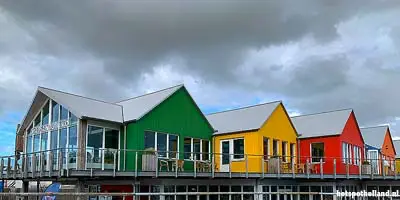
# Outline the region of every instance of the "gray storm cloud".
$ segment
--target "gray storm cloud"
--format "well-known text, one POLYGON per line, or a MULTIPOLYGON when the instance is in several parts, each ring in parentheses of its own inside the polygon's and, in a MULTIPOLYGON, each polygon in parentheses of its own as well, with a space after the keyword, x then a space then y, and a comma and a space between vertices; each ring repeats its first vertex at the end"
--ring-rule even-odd
POLYGON ((151 87, 161 88, 180 81, 188 81, 200 104, 241 105, 250 103, 252 97, 265 100, 282 97, 291 109, 305 113, 352 107, 356 110, 362 125, 370 125, 389 122, 395 126, 395 118, 400 115, 400 107, 396 105, 400 100, 400 96, 395 92, 400 81, 399 62, 399 32, 400 2, 395 0, 390 1, 364 0, 346 1, 296 0, 270 1, 178 1, 62 1, 39 0, 35 1, 0 1, 0 53, 0 72, 13 78, 0 78, 0 91, 8 95, 0 97, 0 110, 21 108, 31 97, 33 86, 40 85, 59 88, 108 100, 118 100, 132 95, 151 87), (172 81, 160 80, 163 73, 177 78, 172 81), (25 86, 15 91, 9 88, 19 84, 25 86))

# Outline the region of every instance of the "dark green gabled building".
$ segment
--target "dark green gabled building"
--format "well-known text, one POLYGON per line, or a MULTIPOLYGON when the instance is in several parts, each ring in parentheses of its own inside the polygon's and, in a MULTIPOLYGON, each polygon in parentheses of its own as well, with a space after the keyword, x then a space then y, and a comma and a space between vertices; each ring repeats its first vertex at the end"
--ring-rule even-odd
POLYGON ((128 151, 124 157, 125 163, 121 163, 127 171, 135 170, 135 162, 136 150, 139 150, 138 167, 139 171, 142 167, 141 150, 149 149, 153 149, 157 151, 160 158, 176 158, 177 153, 180 160, 185 160, 185 168, 193 168, 193 163, 194 159, 201 160, 210 160, 211 146, 211 139, 214 131, 209 123, 186 89, 183 85, 180 85, 159 91, 130 99, 116 103, 123 106, 126 133, 121 138, 121 142, 128 151), (196 152, 194 154, 189 152, 196 152))

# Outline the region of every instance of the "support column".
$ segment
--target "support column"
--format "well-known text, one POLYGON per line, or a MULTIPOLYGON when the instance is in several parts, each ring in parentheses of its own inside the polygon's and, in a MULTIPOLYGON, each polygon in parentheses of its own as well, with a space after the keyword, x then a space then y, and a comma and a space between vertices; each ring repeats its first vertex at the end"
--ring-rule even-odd
MULTIPOLYGON (((83 193, 84 191, 84 182, 79 180, 78 180, 76 184, 75 193, 83 193)), ((81 196, 77 196, 77 198, 75 199, 79 200, 83 200, 86 199, 81 196)))
MULTIPOLYGON (((22 189, 21 193, 28 193, 29 191, 29 181, 23 181, 22 184, 22 189)), ((28 197, 26 196, 22 199, 27 200, 28 200, 28 197)))
POLYGON ((78 134, 78 143, 77 162, 77 169, 80 170, 84 170, 86 165, 86 147, 87 121, 85 120, 80 120, 78 134))
MULTIPOLYGON (((37 180, 36 185, 36 192, 39 193, 40 193, 40 180, 37 180)), ((36 196, 36 199, 39 200, 40 200, 40 196, 36 196)))

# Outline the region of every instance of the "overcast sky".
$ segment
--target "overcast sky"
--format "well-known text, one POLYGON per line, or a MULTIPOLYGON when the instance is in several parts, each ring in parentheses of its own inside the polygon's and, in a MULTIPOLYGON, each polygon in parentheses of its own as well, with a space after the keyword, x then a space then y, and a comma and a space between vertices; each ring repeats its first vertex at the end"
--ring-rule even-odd
POLYGON ((278 0, 228 0, 199 1, 191 0, 146 0, 114 1, 37 0, 33 1, 0 1, 0 152, 12 152, 16 125, 25 114, 38 86, 44 86, 105 100, 114 101, 178 84, 184 83, 205 113, 281 99, 291 114, 305 114, 353 107, 360 125, 369 126, 390 123, 393 135, 400 136, 400 125, 395 124, 400 120, 400 32, 400 1, 396 0, 278 0))

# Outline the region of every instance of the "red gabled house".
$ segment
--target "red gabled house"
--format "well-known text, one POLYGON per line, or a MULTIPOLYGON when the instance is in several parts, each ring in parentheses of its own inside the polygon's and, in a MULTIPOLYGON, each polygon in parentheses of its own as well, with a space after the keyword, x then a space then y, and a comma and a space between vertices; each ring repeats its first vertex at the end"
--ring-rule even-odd
POLYGON ((321 169, 320 170, 321 159, 323 164, 323 173, 327 173, 334 174, 336 165, 336 174, 346 174, 348 169, 349 174, 358 174, 364 157, 364 141, 362 136, 354 113, 352 109, 346 109, 344 110, 340 110, 292 117, 292 121, 299 135, 299 148, 298 152, 299 156, 299 163, 310 163, 310 168, 313 173, 320 173, 321 169))

